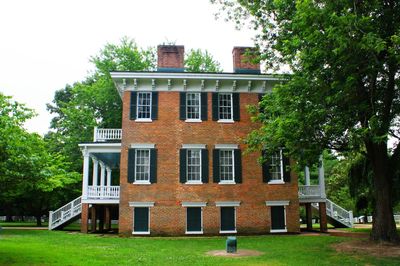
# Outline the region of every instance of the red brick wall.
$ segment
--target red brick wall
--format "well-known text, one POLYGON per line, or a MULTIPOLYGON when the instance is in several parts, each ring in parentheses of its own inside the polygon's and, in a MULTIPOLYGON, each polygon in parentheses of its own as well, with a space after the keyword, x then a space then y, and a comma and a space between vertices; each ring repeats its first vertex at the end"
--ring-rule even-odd
POLYGON ((233 58, 233 65, 234 71, 237 69, 243 69, 260 70, 260 64, 258 63, 254 63, 250 60, 254 59, 250 56, 251 57, 246 56, 246 51, 251 51, 255 52, 256 50, 252 47, 234 47, 232 52, 233 58))
POLYGON ((257 162, 260 153, 244 154, 246 147, 241 141, 255 125, 250 122, 250 117, 246 110, 246 105, 258 103, 258 95, 254 93, 240 93, 240 121, 230 124, 217 123, 211 119, 212 112, 211 93, 208 94, 208 120, 200 123, 189 123, 179 120, 179 92, 159 92, 158 120, 148 123, 139 123, 129 119, 130 92, 125 92, 123 98, 123 135, 122 139, 120 184, 121 188, 119 225, 119 233, 130 235, 132 231, 133 217, 133 207, 129 207, 130 201, 155 202, 155 206, 150 208, 150 229, 152 234, 159 235, 176 235, 185 233, 186 219, 186 208, 181 206, 181 202, 207 202, 207 206, 203 208, 203 225, 205 234, 219 234, 220 208, 215 206, 215 201, 241 201, 240 207, 236 207, 237 223, 237 231, 244 234, 261 233, 268 233, 270 225, 270 211, 264 202, 268 200, 290 200, 290 204, 287 208, 287 226, 289 232, 299 232, 299 216, 297 176, 292 172, 291 183, 282 185, 269 185, 262 182, 262 174, 261 167, 257 162), (157 183, 149 185, 136 185, 127 183, 127 160, 128 148, 131 143, 154 143, 158 152, 157 165, 157 183), (215 144, 239 144, 242 152, 243 183, 234 185, 220 185, 212 182, 212 150, 215 144), (209 152, 209 183, 200 185, 188 185, 179 183, 179 151, 182 144, 206 144, 209 152))

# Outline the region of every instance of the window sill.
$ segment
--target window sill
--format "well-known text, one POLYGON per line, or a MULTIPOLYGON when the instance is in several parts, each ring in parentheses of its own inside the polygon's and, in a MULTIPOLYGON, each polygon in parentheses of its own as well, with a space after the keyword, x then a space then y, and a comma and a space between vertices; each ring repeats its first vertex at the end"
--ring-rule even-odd
POLYGON ((284 184, 286 183, 282 180, 272 180, 267 183, 269 184, 273 184, 271 185, 278 184, 284 184))
POLYGON ((270 233, 286 233, 287 231, 287 229, 273 229, 275 230, 270 230, 270 233))
POLYGON ((219 233, 222 234, 226 234, 237 233, 237 230, 233 230, 221 231, 220 229, 219 233))
POLYGON ((186 231, 185 234, 189 235, 202 234, 203 234, 203 231, 186 231))
POLYGON ((234 185, 237 183, 234 181, 221 181, 217 184, 224 185, 234 185))
POLYGON ((199 185, 204 184, 200 181, 188 181, 184 184, 191 185, 199 185))
POLYGON ((133 121, 138 122, 143 122, 147 123, 152 122, 152 119, 147 119, 149 118, 143 119, 145 118, 139 118, 141 119, 136 119, 133 121))
POLYGON ((149 181, 136 181, 131 184, 140 185, 149 185, 152 183, 149 181))
POLYGON ((220 119, 216 122, 221 123, 233 123, 236 122, 232 119, 220 119))
POLYGON ((137 232, 133 231, 132 234, 135 235, 150 235, 150 231, 146 232, 137 232))
POLYGON ((203 121, 200 119, 186 119, 185 122, 190 123, 200 123, 203 121))

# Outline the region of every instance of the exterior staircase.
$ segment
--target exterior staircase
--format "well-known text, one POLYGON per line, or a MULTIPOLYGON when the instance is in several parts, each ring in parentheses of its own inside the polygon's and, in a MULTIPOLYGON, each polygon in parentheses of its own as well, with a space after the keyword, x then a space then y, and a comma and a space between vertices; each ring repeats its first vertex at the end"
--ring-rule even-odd
POLYGON ((49 213, 49 217, 48 230, 52 230, 63 227, 64 226, 73 221, 77 216, 81 214, 82 210, 81 196, 80 196, 58 209, 54 211, 50 211, 49 213))
MULTIPOLYGON (((331 223, 337 227, 353 227, 353 213, 352 211, 348 211, 333 202, 328 199, 326 199, 326 211, 327 215, 330 220, 331 223)), ((312 203, 313 207, 318 210, 318 203, 312 203)))

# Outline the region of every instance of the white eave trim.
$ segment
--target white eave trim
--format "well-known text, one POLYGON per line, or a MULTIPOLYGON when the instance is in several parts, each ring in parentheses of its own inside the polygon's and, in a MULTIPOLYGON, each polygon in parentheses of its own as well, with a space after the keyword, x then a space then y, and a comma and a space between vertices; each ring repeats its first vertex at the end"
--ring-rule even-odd
POLYGON ((217 207, 236 207, 240 206, 241 201, 217 201, 216 204, 217 207))
POLYGON ((182 207, 205 207, 207 204, 207 202, 182 202, 182 207))
POLYGON ((204 144, 182 144, 182 148, 185 149, 206 149, 206 145, 204 144))
POLYGON ((289 202, 291 201, 287 200, 281 200, 279 201, 265 201, 267 207, 268 206, 285 206, 289 205, 289 202))
POLYGON ((184 72, 180 73, 160 72, 110 72, 112 79, 128 79, 132 78, 145 79, 189 79, 202 80, 200 79, 209 80, 247 80, 270 81, 282 81, 285 79, 281 78, 275 77, 271 75, 259 74, 247 74, 225 73, 186 73, 184 72))
POLYGON ((154 202, 129 202, 129 207, 154 207, 154 202))
POLYGON ((147 143, 131 143, 129 147, 131 148, 140 149, 153 149, 155 148, 155 144, 147 143))
POLYGON ((121 147, 121 143, 82 143, 77 145, 82 148, 87 147, 121 147))
POLYGON ((215 144, 215 149, 237 149, 240 147, 236 144, 215 144))

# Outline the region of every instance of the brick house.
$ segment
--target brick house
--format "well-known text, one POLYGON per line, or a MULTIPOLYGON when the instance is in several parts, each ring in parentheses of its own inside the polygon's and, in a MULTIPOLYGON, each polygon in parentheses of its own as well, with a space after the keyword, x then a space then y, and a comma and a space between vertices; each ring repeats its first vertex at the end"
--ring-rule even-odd
MULTIPOLYGON (((323 164, 319 166, 318 185, 311 185, 309 170, 305 168, 305 185, 299 185, 297 174, 292 170, 294 162, 285 157, 282 149, 268 156, 267 162, 261 166, 257 161, 261 153, 247 153, 243 140, 250 131, 258 126, 251 118, 246 109, 250 105, 257 105, 262 95, 271 91, 273 87, 281 81, 276 76, 260 74, 260 65, 252 63, 247 56, 246 47, 233 47, 233 73, 189 73, 184 71, 184 46, 160 45, 158 49, 158 69, 154 72, 111 72, 112 77, 123 102, 122 129, 94 129, 94 142, 80 144, 84 158, 82 196, 50 214, 49 229, 61 227, 74 217, 82 216, 81 232, 88 232, 91 220, 91 231, 111 229, 111 219, 117 219, 120 235, 180 235, 191 234, 206 235, 235 234, 296 233, 300 231, 299 218, 299 207, 305 205, 308 227, 311 227, 312 207, 319 208, 322 232, 326 230, 327 218, 334 217, 338 212, 335 205, 327 199, 325 194, 323 164)), ((351 220, 351 214, 340 213, 340 217, 336 215, 337 221, 351 220)))

